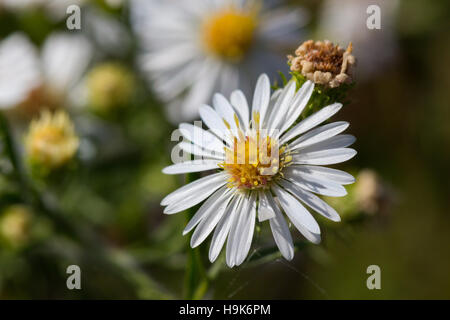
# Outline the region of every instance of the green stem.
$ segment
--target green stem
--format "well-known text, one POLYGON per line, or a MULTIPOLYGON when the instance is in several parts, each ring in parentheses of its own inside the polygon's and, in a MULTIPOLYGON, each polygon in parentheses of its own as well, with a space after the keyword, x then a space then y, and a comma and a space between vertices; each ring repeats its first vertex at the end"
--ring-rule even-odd
MULTIPOLYGON (((184 298, 190 300, 198 300, 203 298, 206 293, 208 289, 209 285, 207 274, 203 265, 202 253, 201 248, 190 248, 190 241, 189 237, 186 237, 187 241, 186 248, 187 246, 187 261, 185 274, 184 289, 184 298)), ((199 178, 199 173, 191 173, 187 175, 187 183, 194 181, 199 178)), ((187 211, 187 221, 189 221, 193 216, 198 208, 194 207, 187 211)))

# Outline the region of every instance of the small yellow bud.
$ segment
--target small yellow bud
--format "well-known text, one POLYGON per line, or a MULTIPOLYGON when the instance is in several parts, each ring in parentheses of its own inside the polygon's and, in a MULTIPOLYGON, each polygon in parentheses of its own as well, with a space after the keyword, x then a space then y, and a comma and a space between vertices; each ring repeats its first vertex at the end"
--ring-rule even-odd
POLYGON ((12 205, 7 208, 2 214, 0 220, 0 235, 10 243, 15 246, 23 244, 27 240, 29 236, 29 232, 31 219, 31 213, 29 209, 25 206, 21 205, 12 205))
POLYGON ((134 80, 133 76, 129 70, 117 63, 105 63, 94 68, 89 74, 87 79, 88 95, 90 105, 94 110, 104 112, 126 105, 132 97, 134 90, 134 80))
POLYGON ((25 139, 25 145, 27 160, 32 164, 42 166, 47 169, 53 169, 61 166, 73 158, 79 146, 79 140, 75 133, 73 125, 67 114, 63 111, 57 111, 53 114, 46 110, 41 113, 39 118, 32 121, 25 139))

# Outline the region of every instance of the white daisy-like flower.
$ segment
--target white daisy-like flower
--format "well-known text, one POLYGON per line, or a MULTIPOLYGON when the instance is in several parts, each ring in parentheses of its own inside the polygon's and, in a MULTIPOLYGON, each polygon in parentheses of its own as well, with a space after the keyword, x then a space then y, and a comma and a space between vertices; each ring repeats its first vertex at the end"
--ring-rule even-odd
POLYGON ((342 133, 350 124, 342 121, 320 125, 341 109, 342 104, 335 102, 297 123, 296 122, 309 100, 315 85, 308 80, 297 92, 295 81, 290 81, 284 89, 280 89, 271 94, 270 83, 267 75, 261 75, 254 91, 251 116, 247 101, 242 91, 237 90, 232 93, 229 101, 220 93, 213 96, 213 108, 205 105, 200 108, 200 116, 210 130, 206 131, 199 127, 185 123, 180 124, 179 131, 186 141, 179 142, 179 148, 202 159, 184 161, 165 168, 163 172, 167 174, 177 174, 218 169, 218 172, 196 180, 166 196, 161 203, 165 208, 164 213, 172 214, 188 209, 206 200, 184 229, 184 235, 195 228, 191 241, 191 247, 197 247, 214 231, 208 257, 212 263, 218 256, 227 238, 226 259, 228 266, 233 267, 241 264, 248 254, 252 240, 256 217, 261 221, 268 220, 276 243, 285 259, 292 260, 294 253, 294 244, 283 211, 295 227, 312 243, 320 243, 320 227, 305 205, 332 221, 341 221, 338 213, 317 195, 337 197, 347 195, 343 185, 354 183, 354 178, 348 173, 323 166, 340 163, 350 159, 357 153, 349 147, 355 140, 354 136, 342 133))
POLYGON ((75 91, 73 90, 80 82, 82 76, 91 59, 92 49, 89 41, 81 35, 77 35, 57 32, 49 36, 44 43, 41 53, 23 33, 14 33, 0 42, 0 109, 8 109, 20 106, 27 112, 32 114, 40 108, 64 107, 68 104, 70 97, 75 91))
POLYGON ((167 113, 171 121, 192 120, 198 116, 198 105, 209 102, 213 92, 221 92, 227 95, 239 88, 247 93, 254 87, 254 81, 263 69, 272 73, 285 69, 285 55, 274 51, 274 48, 292 49, 301 37, 298 32, 307 20, 305 12, 298 8, 277 7, 267 8, 268 1, 236 0, 157 0, 153 1, 141 0, 132 0, 131 5, 131 23, 140 40, 142 48, 139 64, 157 95, 168 104, 167 113))

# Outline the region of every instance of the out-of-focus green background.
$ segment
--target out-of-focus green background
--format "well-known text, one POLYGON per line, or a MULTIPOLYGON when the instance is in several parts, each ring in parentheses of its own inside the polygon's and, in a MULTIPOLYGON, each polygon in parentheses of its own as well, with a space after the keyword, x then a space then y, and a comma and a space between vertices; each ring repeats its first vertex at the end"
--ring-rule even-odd
MULTIPOLYGON (((307 27, 309 38, 325 38, 339 43, 331 34, 354 35, 355 56, 359 59, 356 83, 349 96, 350 102, 336 118, 351 122, 350 132, 358 138, 354 148, 359 152, 347 168, 355 173, 364 168, 375 170, 383 182, 390 198, 388 208, 374 214, 345 219, 340 225, 323 223, 323 242, 319 245, 301 245, 293 261, 287 262, 279 258, 268 261, 253 260, 231 270, 217 264, 210 273, 219 272, 206 298, 299 299, 450 299, 450 89, 450 1, 399 0, 393 8, 381 7, 382 30, 369 30, 356 19, 352 28, 345 8, 360 1, 342 1, 342 11, 334 10, 332 16, 325 15, 327 1, 290 1, 309 10, 311 19, 307 27), (381 269, 381 290, 368 290, 366 286, 368 265, 378 265, 381 269), (345 31, 327 29, 327 20, 350 25, 345 31)), ((165 217, 159 204, 163 196, 182 184, 185 178, 162 175, 161 168, 170 163, 170 134, 174 127, 165 120, 163 106, 151 93, 135 68, 136 41, 132 36, 130 49, 122 57, 106 54, 102 59, 118 61, 134 72, 136 94, 121 114, 107 117, 79 114, 75 123, 95 118, 106 134, 105 141, 98 143, 100 157, 84 162, 49 185, 43 196, 51 204, 56 199, 59 204, 57 215, 63 215, 70 227, 35 208, 27 208, 31 213, 23 239, 12 241, 2 237, 0 243, 0 298, 151 298, 182 298, 188 236, 181 236, 187 218, 184 213, 165 217), (74 263, 82 268, 82 291, 66 289, 66 267, 74 263)), ((65 30, 65 21, 54 22, 41 10, 11 12, 3 10, 0 14, 0 39, 18 30, 23 31, 39 46, 53 30, 65 30)), ((15 205, 24 205, 20 186, 2 175, 0 181, 0 219, 15 205)), ((127 5, 113 9, 100 0, 89 4, 105 12, 129 29, 127 5)), ((253 244, 252 253, 256 258, 274 243, 264 225, 253 244)), ((301 240, 300 233, 293 231, 294 239, 301 240)), ((356 14, 366 18, 364 10, 356 14)))

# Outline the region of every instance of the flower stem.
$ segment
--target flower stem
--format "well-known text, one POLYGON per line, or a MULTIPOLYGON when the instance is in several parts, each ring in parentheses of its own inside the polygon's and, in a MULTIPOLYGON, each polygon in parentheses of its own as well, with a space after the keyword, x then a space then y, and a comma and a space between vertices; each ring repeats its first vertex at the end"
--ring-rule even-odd
MULTIPOLYGON (((203 298, 207 291, 209 286, 209 281, 205 269, 203 265, 201 248, 190 248, 189 238, 187 236, 187 260, 185 273, 184 292, 184 298, 191 300, 198 300, 203 298)), ((187 176, 187 183, 194 181, 199 178, 199 173, 189 173, 187 176)), ((187 217, 188 221, 192 218, 198 208, 194 207, 187 211, 187 217)))

